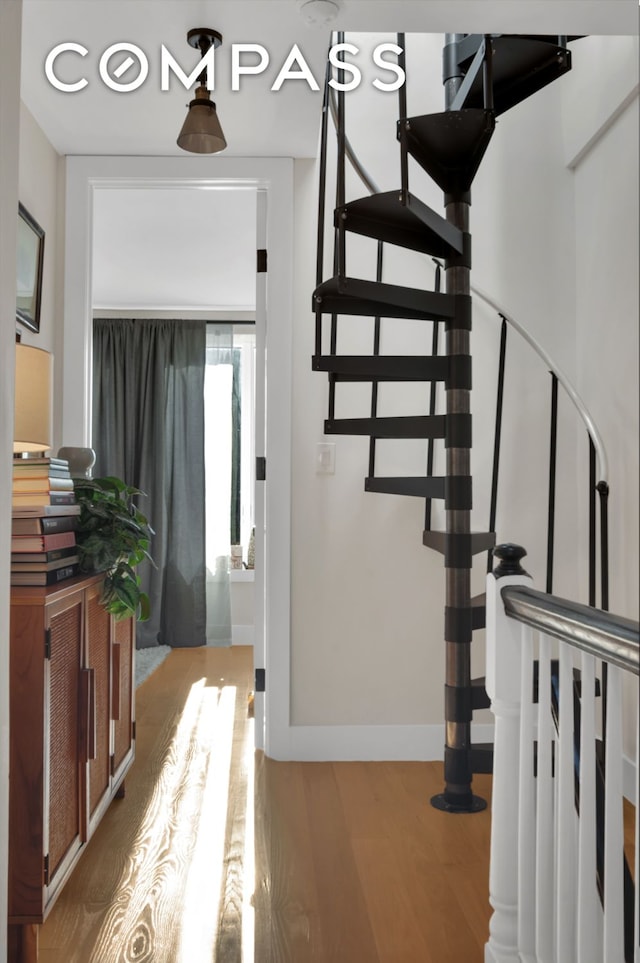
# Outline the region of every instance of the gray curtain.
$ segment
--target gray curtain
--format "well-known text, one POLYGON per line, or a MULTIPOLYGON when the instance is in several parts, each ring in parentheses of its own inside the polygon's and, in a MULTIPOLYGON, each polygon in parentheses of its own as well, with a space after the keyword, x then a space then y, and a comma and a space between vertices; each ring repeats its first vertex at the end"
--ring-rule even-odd
POLYGON ((206 639, 204 439, 204 405, 203 400, 206 329, 205 321, 102 319, 94 321, 93 378, 93 446, 96 451, 95 476, 116 475, 147 494, 138 503, 155 531, 151 552, 158 569, 145 562, 140 568, 140 576, 151 603, 151 620, 137 624, 137 643, 140 648, 164 643, 175 647, 203 645, 206 639))

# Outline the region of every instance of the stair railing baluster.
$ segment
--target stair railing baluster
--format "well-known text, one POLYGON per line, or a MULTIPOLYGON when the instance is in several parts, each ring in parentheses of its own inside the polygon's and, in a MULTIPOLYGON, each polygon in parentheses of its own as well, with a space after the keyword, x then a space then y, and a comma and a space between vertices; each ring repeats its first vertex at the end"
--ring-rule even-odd
MULTIPOLYGON (((406 140, 401 137, 400 144, 401 186, 401 195, 406 198, 408 191, 408 156, 406 140)), ((406 81, 398 89, 399 107, 399 120, 401 124, 407 117, 407 106, 406 81)), ((398 33, 397 38, 398 45, 401 49, 401 53, 398 56, 398 65, 403 71, 406 79, 405 33, 398 33)))
POLYGON ((493 51, 491 35, 485 33, 484 38, 483 82, 483 105, 485 110, 490 111, 494 110, 493 83, 493 51))
MULTIPOLYGON (((592 439, 589 435, 589 519, 588 572, 588 591, 589 605, 595 608, 597 603, 596 594, 596 558, 597 554, 596 487, 596 450, 592 439)), ((604 661, 601 665, 601 726, 603 753, 606 753, 607 703, 607 667, 604 661)))
POLYGON ((552 595, 554 554, 555 513, 556 476, 557 456, 557 419, 558 397, 558 378, 551 372, 552 383, 551 404, 549 473, 548 504, 547 551, 546 592, 552 595))
MULTIPOLYGON (((369 445, 369 466, 368 477, 375 477, 375 468, 376 440, 375 436, 371 435, 369 445)), ((380 355, 380 347, 381 320, 380 316, 376 316, 374 320, 374 339, 373 352, 374 356, 380 355)), ((382 241, 378 241, 377 248, 376 281, 378 283, 382 282, 383 260, 383 251, 384 245, 382 241)), ((377 414, 378 392, 378 388, 379 382, 374 380, 372 383, 371 406, 371 417, 375 418, 377 414)))
MULTIPOLYGON (((336 381, 335 374, 329 373, 328 419, 333 419, 335 416, 335 403, 336 381)), ((337 314, 332 313, 330 317, 330 330, 329 353, 335 355, 337 352, 337 314)), ((339 255, 339 229, 334 227, 334 243, 333 272, 334 276, 338 273, 339 255)))
MULTIPOLYGON (((609 611, 609 571, 608 548, 608 501, 609 487, 606 482, 600 481, 596 486, 600 499, 600 550, 601 602, 600 606, 604 611, 609 611)), ((607 720, 608 684, 608 666, 605 661, 602 665, 602 675, 601 686, 603 722, 602 732, 603 750, 606 757, 607 737, 607 720)))
POLYGON ((589 554, 588 577, 588 591, 589 605, 595 608, 596 604, 596 456, 595 447, 589 435, 589 554))
MULTIPOLYGON (((505 369, 506 356, 507 324, 506 319, 501 315, 502 319, 500 339, 495 422, 492 479, 490 500, 489 531, 494 533, 496 522, 500 455, 505 369)), ((491 572, 493 567, 493 551, 489 549, 487 560, 487 573, 491 572)))
MULTIPOLYGON (((345 91, 341 88, 338 93, 338 152, 337 175, 337 208, 344 208, 346 196, 346 173, 345 168, 346 158, 345 109, 345 91)), ((338 226, 338 275, 342 277, 346 276, 346 233, 344 223, 341 217, 338 226)), ((338 43, 344 43, 344 32, 340 31, 338 35, 338 43)))
MULTIPOLYGON (((433 475, 434 455, 434 439, 430 437, 428 441, 427 462, 427 476, 433 475)), ((432 339, 432 356, 437 356, 439 347, 439 332, 440 322, 433 320, 432 339)), ((434 417, 436 409, 437 385, 435 381, 431 381, 430 389, 429 416, 434 417)), ((430 532, 432 519, 432 499, 427 499, 425 503, 425 530, 430 532)), ((441 265, 434 259, 436 266, 436 270, 434 282, 434 292, 439 293, 441 289, 441 265)))
POLYGON ((601 607, 604 611, 609 611, 609 569, 608 536, 608 505, 609 487, 606 481, 599 481, 596 487, 599 495, 600 513, 600 547, 601 607))
MULTIPOLYGON (((318 201, 317 253, 316 264, 316 287, 323 282, 324 262, 324 241, 326 198, 326 175, 329 108, 329 82, 331 74, 331 65, 327 55, 327 61, 323 99, 321 127, 320 158, 318 201)), ((318 356, 322 354, 322 314, 320 310, 316 310, 315 321, 315 354, 318 356)))

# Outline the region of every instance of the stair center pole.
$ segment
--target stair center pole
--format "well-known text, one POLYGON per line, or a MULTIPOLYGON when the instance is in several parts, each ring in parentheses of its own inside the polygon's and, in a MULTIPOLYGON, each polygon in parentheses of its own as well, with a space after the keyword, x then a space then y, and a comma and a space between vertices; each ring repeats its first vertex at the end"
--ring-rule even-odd
MULTIPOLYGON (((446 651, 444 792, 431 799, 434 808, 452 812, 473 812, 486 808, 486 801, 472 794, 471 729, 471 648, 472 626, 471 585, 471 437, 463 446, 458 438, 455 448, 447 443, 445 492, 446 542, 445 562, 446 568, 445 647, 446 651)), ((458 367, 453 359, 469 358, 460 367, 470 366, 471 301, 470 296, 470 258, 464 257, 445 262, 446 292, 457 299, 456 318, 446 323, 446 352, 451 361, 451 371, 458 367)), ((455 55, 457 44, 465 35, 447 34, 443 56, 443 79, 445 90, 445 105, 448 110, 462 82, 462 74, 455 55)), ((446 421, 453 415, 471 415, 471 382, 469 378, 451 377, 446 386, 446 421)), ((469 232, 470 190, 445 194, 446 219, 465 233, 469 232)))

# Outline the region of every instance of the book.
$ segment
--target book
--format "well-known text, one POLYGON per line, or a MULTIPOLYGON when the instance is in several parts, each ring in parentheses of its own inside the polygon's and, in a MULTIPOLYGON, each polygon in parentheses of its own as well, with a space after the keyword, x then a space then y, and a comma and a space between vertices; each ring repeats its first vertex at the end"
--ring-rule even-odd
POLYGON ((79 515, 81 511, 80 504, 44 504, 12 506, 12 518, 29 517, 34 516, 39 517, 61 515, 79 515))
POLYGON ((75 544, 69 547, 40 552, 12 552, 11 557, 12 565, 24 563, 39 563, 43 564, 69 558, 75 561, 77 554, 77 547, 75 544))
POLYGON ((69 458, 57 458, 53 455, 30 455, 25 458, 21 456, 16 456, 13 460, 13 468, 26 468, 27 466, 31 468, 35 465, 49 465, 53 468, 65 468, 69 470, 69 458))
POLYGON ((55 516, 44 517, 44 512, 39 513, 40 517, 35 512, 22 510, 18 514, 14 509, 12 517, 12 536, 41 535, 47 535, 70 531, 75 532, 77 525, 77 516, 79 512, 80 506, 70 506, 75 510, 69 513, 68 507, 64 507, 64 514, 59 511, 55 516))
POLYGON ((17 573, 11 572, 10 580, 10 584, 14 586, 45 586, 52 585, 79 574, 79 567, 77 563, 73 563, 47 572, 23 572, 17 573))
POLYGON ((13 494, 37 492, 47 493, 55 491, 74 491, 74 483, 70 477, 53 477, 45 475, 21 478, 13 478, 13 494))
POLYGON ((52 534, 37 534, 11 535, 11 553, 40 553, 72 548, 76 545, 75 531, 70 530, 52 534))
POLYGON ((63 491, 63 492, 50 491, 48 492, 37 492, 13 493, 12 498, 12 504, 14 508, 20 508, 32 506, 47 506, 51 507, 60 506, 72 506, 76 504, 75 493, 63 491))
POLYGON ((24 572, 49 572, 57 570, 64 566, 76 565, 79 561, 79 556, 77 554, 49 561, 36 561, 32 562, 20 561, 14 562, 12 558, 11 569, 11 574, 17 574, 24 572))
POLYGON ((53 468, 42 465, 35 465, 30 467, 18 468, 14 467, 13 472, 13 477, 14 481, 18 479, 28 479, 37 478, 41 479, 50 478, 60 478, 71 479, 70 471, 67 469, 53 467, 53 468))
POLYGON ((45 472, 52 471, 61 472, 63 471, 70 472, 70 467, 68 461, 63 459, 19 458, 13 459, 13 470, 14 474, 33 472, 45 472))

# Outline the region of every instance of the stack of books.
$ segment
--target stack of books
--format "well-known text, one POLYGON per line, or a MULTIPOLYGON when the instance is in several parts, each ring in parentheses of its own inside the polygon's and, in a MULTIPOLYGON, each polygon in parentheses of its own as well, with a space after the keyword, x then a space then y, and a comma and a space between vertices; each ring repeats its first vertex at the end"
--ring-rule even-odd
POLYGON ((78 574, 78 558, 75 533, 80 508, 75 499, 74 488, 67 461, 54 458, 14 459, 13 470, 11 565, 11 585, 52 585, 78 574))

